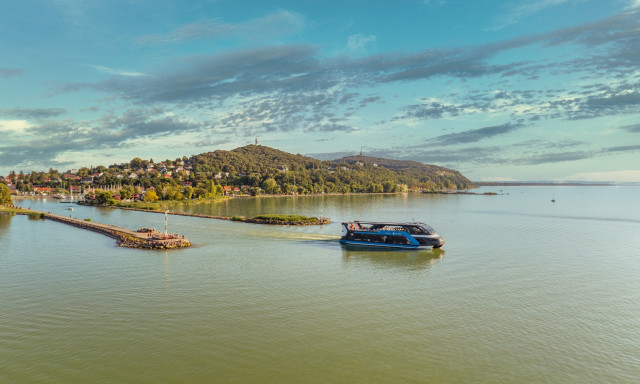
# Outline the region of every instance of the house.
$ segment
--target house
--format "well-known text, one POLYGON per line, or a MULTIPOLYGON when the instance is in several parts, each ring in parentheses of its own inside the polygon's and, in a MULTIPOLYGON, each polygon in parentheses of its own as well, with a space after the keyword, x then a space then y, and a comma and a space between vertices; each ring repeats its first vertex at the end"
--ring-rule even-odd
POLYGON ((231 193, 232 189, 232 187, 230 186, 223 186, 223 193, 226 195, 231 193))
POLYGON ((33 190, 35 192, 45 194, 49 193, 53 193, 55 190, 54 188, 46 187, 34 187, 33 190))
POLYGON ((134 172, 132 172, 129 176, 129 178, 134 179, 138 179, 138 174, 137 174, 134 172))

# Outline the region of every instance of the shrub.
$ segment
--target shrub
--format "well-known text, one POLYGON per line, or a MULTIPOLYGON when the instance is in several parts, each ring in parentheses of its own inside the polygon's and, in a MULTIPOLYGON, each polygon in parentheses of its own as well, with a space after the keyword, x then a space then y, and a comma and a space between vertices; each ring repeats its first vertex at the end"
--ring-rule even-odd
POLYGON ((38 220, 43 219, 45 218, 45 214, 41 212, 29 212, 28 214, 28 218, 32 220, 38 220))

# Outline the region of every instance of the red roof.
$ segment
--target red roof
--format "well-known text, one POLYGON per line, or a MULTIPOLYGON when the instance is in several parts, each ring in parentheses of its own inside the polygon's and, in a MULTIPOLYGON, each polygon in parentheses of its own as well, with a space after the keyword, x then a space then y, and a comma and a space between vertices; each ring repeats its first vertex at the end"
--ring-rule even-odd
POLYGON ((56 190, 54 188, 46 187, 34 187, 33 190, 39 192, 52 192, 56 190))

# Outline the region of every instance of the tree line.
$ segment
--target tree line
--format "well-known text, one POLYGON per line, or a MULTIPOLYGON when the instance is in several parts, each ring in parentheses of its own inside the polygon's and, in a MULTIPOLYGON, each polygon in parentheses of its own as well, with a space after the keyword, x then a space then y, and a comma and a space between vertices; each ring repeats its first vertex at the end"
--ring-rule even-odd
POLYGON ((146 191, 147 199, 172 200, 195 199, 222 195, 226 189, 240 189, 241 193, 254 195, 263 194, 379 193, 396 192, 404 188, 434 191, 448 189, 467 189, 473 185, 468 179, 455 170, 414 162, 355 156, 336 160, 324 161, 259 145, 250 145, 229 151, 221 150, 159 162, 137 158, 125 163, 94 167, 83 167, 75 171, 72 175, 52 169, 48 172, 12 173, 8 178, 20 192, 32 191, 35 186, 45 186, 55 188, 58 193, 67 193, 70 185, 82 186, 83 190, 94 189, 110 190, 111 196, 105 194, 101 197, 109 201, 117 195, 122 199, 128 199, 146 191), (153 194, 147 194, 151 190, 153 194))

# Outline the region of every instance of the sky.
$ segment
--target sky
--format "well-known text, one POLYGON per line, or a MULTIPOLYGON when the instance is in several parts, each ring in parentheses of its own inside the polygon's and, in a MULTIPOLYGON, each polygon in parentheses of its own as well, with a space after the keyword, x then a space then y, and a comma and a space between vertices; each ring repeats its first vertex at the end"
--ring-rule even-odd
POLYGON ((136 157, 160 161, 221 149, 227 150, 254 143, 325 160, 356 154, 420 162, 457 169, 473 181, 603 181, 640 182, 640 0, 451 0, 341 1, 145 0, 7 0, 0 11, 0 174, 67 169, 127 162, 136 157))

